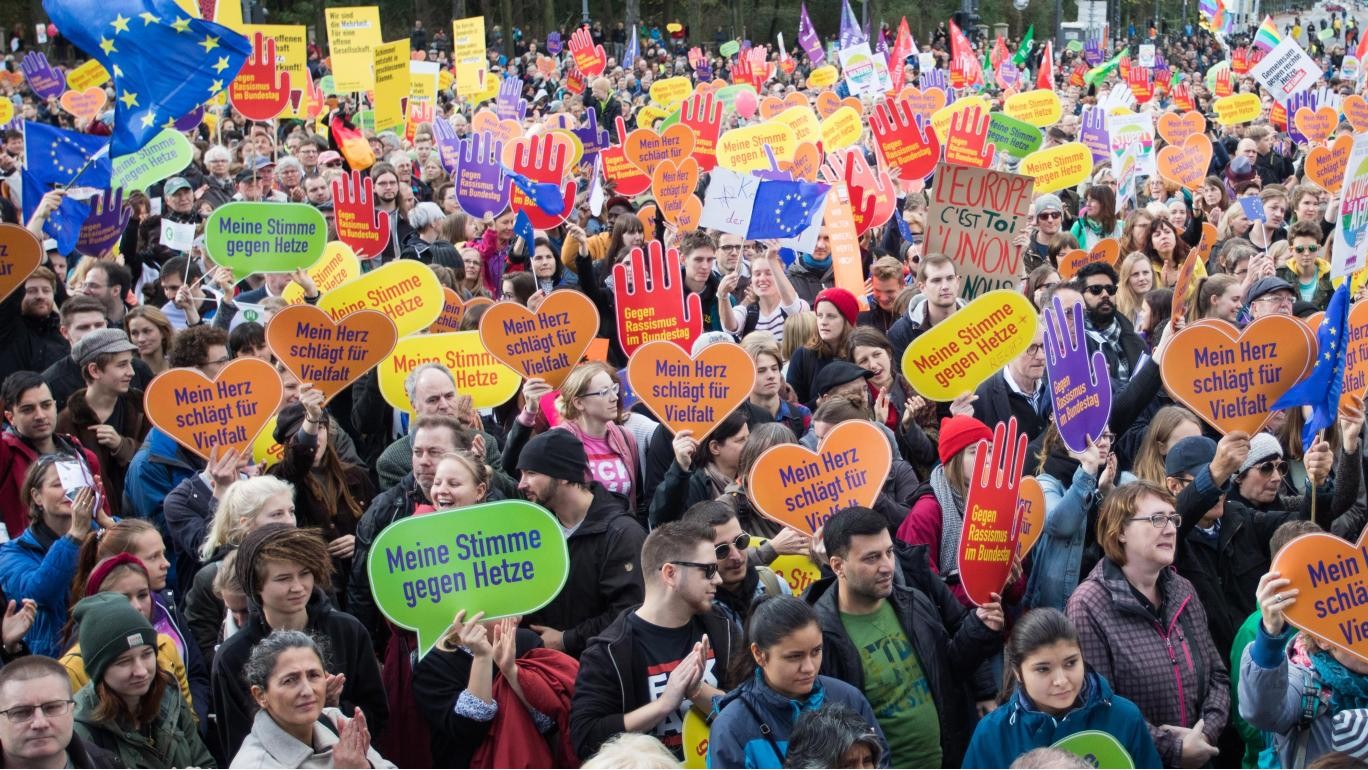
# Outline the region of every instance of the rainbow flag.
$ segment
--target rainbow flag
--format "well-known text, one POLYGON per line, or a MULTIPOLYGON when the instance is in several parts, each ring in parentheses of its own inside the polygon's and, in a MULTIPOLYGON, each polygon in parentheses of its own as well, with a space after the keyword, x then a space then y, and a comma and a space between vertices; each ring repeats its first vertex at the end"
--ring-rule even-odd
POLYGON ((1199 12, 1209 28, 1215 26, 1214 22, 1217 18, 1218 14, 1224 9, 1220 0, 1199 0, 1199 12))
POLYGON ((1266 52, 1270 51, 1280 43, 1282 39, 1270 16, 1266 16, 1264 20, 1257 30, 1254 37, 1253 43, 1253 47, 1259 50, 1266 52))

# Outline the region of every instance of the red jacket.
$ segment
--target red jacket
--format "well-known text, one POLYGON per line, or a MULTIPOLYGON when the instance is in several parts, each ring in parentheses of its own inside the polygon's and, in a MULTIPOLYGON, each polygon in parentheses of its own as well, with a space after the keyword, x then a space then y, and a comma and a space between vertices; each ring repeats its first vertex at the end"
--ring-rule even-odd
POLYGON ((503 676, 494 676, 492 691, 493 700, 500 705, 485 740, 472 758, 471 768, 575 768, 580 766, 570 740, 569 720, 571 704, 579 663, 565 653, 538 647, 517 659, 519 684, 529 705, 556 722, 556 730, 544 737, 539 733, 531 715, 503 676))
MULTIPOLYGON (((38 453, 20 436, 11 428, 0 432, 0 515, 11 539, 17 538, 29 525, 29 507, 20 501, 20 493, 24 478, 30 466, 38 458, 38 453)), ((99 478, 100 464, 95 454, 85 447, 73 436, 62 434, 54 434, 53 439, 60 451, 81 455, 91 472, 92 478, 99 478)), ((107 513, 110 509, 106 498, 102 506, 107 513)))

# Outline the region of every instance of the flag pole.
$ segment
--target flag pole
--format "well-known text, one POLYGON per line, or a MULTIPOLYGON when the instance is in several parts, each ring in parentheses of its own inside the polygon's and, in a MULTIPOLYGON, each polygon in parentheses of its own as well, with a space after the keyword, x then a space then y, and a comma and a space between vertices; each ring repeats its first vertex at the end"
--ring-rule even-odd
POLYGON ((93 163, 108 152, 109 145, 105 145, 87 158, 81 167, 80 166, 73 177, 58 189, 65 189, 70 188, 93 163))

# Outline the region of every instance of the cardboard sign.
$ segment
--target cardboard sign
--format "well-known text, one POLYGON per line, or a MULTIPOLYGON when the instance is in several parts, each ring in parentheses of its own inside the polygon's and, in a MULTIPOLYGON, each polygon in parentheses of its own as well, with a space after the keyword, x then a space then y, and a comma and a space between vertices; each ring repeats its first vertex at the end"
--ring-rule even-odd
POLYGON ((246 452, 268 421, 274 417, 283 397, 283 387, 280 376, 271 364, 256 358, 239 358, 228 363, 212 381, 196 369, 184 368, 170 369, 158 375, 149 384, 144 395, 144 409, 151 423, 188 450, 207 460, 212 449, 246 452))
POLYGON ((204 233, 206 249, 211 259, 219 265, 231 268, 235 276, 240 278, 256 273, 287 272, 312 266, 323 254, 327 239, 327 226, 321 212, 310 204, 301 203, 252 202, 239 201, 219 206, 206 220, 204 233))
POLYGON ((1159 135, 1169 144, 1181 144, 1191 135, 1204 133, 1206 123, 1201 113, 1195 112, 1166 112, 1159 116, 1156 123, 1156 129, 1159 135))
POLYGON ((1315 144, 1326 141, 1334 131, 1339 121, 1339 113, 1334 107, 1323 106, 1317 109, 1309 107, 1301 107, 1294 113, 1293 120, 1296 127, 1308 142, 1315 144))
POLYGON ((730 130, 722 134, 718 140, 716 152, 717 162, 720 167, 735 171, 768 170, 770 166, 766 150, 767 146, 777 161, 791 160, 796 147, 796 138, 791 127, 777 123, 760 123, 730 130))
POLYGON ((811 535, 835 513, 853 506, 872 507, 891 469, 892 451, 887 438, 872 422, 852 420, 839 424, 828 432, 815 453, 799 444, 783 444, 772 447, 760 455, 750 472, 747 485, 757 510, 768 518, 811 535))
MULTIPOLYGON (((1272 95, 1275 101, 1284 101, 1296 94, 1309 89, 1322 77, 1323 71, 1306 53, 1291 36, 1286 36, 1249 71, 1257 82, 1272 95)), ((1247 94, 1257 102, 1259 96, 1247 94)))
POLYGON ((1277 554, 1271 569, 1291 581, 1289 588, 1300 592, 1293 603, 1284 610, 1289 623, 1324 642, 1368 663, 1368 590, 1364 586, 1364 575, 1368 573, 1368 537, 1361 536, 1355 545, 1329 533, 1313 533, 1299 536, 1277 554))
POLYGON ((112 188, 122 188, 126 191, 145 190, 152 185, 182 171, 193 161, 193 148, 184 134, 169 127, 159 133, 146 145, 137 152, 113 158, 114 173, 111 184, 112 188))
POLYGON ((1093 169, 1093 153, 1089 148, 1077 142, 1071 142, 1031 153, 1019 162, 1018 171, 1023 175, 1033 177, 1035 181, 1034 194, 1038 195, 1078 185, 1089 178, 1093 169))
POLYGON ((1024 271, 1019 250, 1011 243, 1018 232, 1024 232, 1029 224, 1029 209, 1034 196, 1032 178, 1026 176, 941 162, 937 167, 928 210, 925 249, 926 253, 945 253, 955 262, 962 284, 962 297, 969 299, 1001 288, 1014 288, 1024 271))
POLYGON ((1305 178, 1333 195, 1338 194, 1342 188, 1354 140, 1353 135, 1346 133, 1339 136, 1327 147, 1320 146, 1311 148, 1305 157, 1304 170, 1305 178))
POLYGON ((1017 520, 1019 489, 1028 446, 1028 437, 1017 430, 1016 418, 1012 416, 1006 424, 999 423, 994 427, 992 443, 982 440, 978 442, 973 475, 970 479, 957 554, 960 583, 970 601, 979 606, 993 602, 992 594, 1002 592, 1017 554, 1018 531, 1017 520))
POLYGON ((1338 278, 1360 270, 1364 265, 1364 248, 1368 233, 1368 134, 1355 134, 1346 168, 1334 233, 1331 261, 1331 278, 1338 278))
POLYGON ((526 378, 542 378, 554 388, 558 387, 582 357, 599 328, 599 315, 593 302, 581 292, 569 290, 552 291, 534 313, 515 301, 498 302, 488 309, 480 319, 479 333, 482 343, 492 356, 526 378))
POLYGON ((426 330, 442 310, 443 297, 440 284, 429 266, 415 260, 396 260, 344 284, 324 295, 318 303, 318 308, 325 310, 335 322, 359 310, 377 310, 389 317, 394 323, 400 338, 426 330))
POLYGON ((659 241, 648 241, 649 256, 639 248, 633 249, 628 258, 613 267, 614 295, 617 314, 616 325, 620 344, 629 357, 646 343, 658 340, 669 340, 687 352, 702 329, 702 312, 699 295, 690 294, 686 301, 678 251, 672 248, 662 253, 659 241))
POLYGON ((1043 89, 1037 89, 1020 93, 1007 97, 1003 103, 1003 112, 1010 117, 1016 118, 1039 128, 1047 127, 1059 121, 1062 111, 1060 99, 1054 91, 1043 89))
POLYGON ((710 344, 694 358, 671 342, 655 341, 644 345, 631 355, 626 370, 630 387, 644 405, 672 431, 691 430, 695 439, 702 443, 710 432, 730 414, 747 401, 755 380, 755 366, 748 354, 737 344, 726 342, 710 344))
POLYGON ((1017 159, 1022 159, 1039 149, 1043 141, 1042 133, 1038 128, 1024 121, 996 112, 991 114, 988 139, 999 153, 1006 153, 1017 159))
POLYGON ((506 500, 401 519, 384 528, 371 547, 366 567, 377 608, 396 626, 417 632, 419 658, 431 651, 459 610, 465 610, 467 619, 482 611, 486 620, 533 613, 553 601, 564 587, 569 575, 569 551, 559 522, 547 509, 523 500, 506 500))
POLYGON ((1257 94, 1247 92, 1222 97, 1213 102, 1212 107, 1216 113, 1218 123, 1223 126, 1230 126, 1248 122, 1257 118, 1262 110, 1262 104, 1257 94))
POLYGON ((392 352, 397 339, 396 327, 387 315, 371 310, 359 310, 335 322, 325 310, 307 304, 286 307, 273 315, 266 327, 266 341, 275 357, 302 383, 311 383, 324 395, 325 403, 352 383, 358 380, 392 352))
POLYGON ((1083 302, 1077 302, 1067 309, 1056 296, 1053 306, 1044 308, 1046 367, 1054 420, 1064 445, 1074 453, 1086 452, 1090 444, 1106 432, 1112 404, 1111 382, 1105 356, 1100 350, 1088 354, 1083 302))
POLYGON ((1135 767, 1134 760, 1119 740, 1107 733, 1095 730, 1085 730, 1073 734, 1056 742, 1053 747, 1065 750, 1083 759, 1089 766, 1103 770, 1130 770, 1135 767))
POLYGON ((1170 144, 1160 149, 1157 156, 1157 168, 1160 176, 1185 188, 1194 191, 1200 188, 1206 178, 1213 152, 1212 141, 1204 134, 1190 134, 1181 144, 1170 144))
POLYGON ((1025 351, 1034 338, 1038 322, 1037 310, 1019 291, 1003 289, 984 294, 919 336, 905 351, 901 363, 902 371, 917 392, 934 401, 950 401, 974 390, 1011 360, 1025 351))
MULTIPOLYGON (((326 293, 361 275, 360 261, 347 245, 339 241, 332 241, 325 245, 323 256, 306 271, 321 293, 326 293)), ((289 305, 302 304, 306 301, 303 288, 292 281, 282 292, 281 296, 289 305)))
POLYGON ((1238 429, 1254 435, 1271 415, 1270 406, 1310 370, 1315 355, 1310 332, 1294 318, 1287 316, 1266 316, 1255 321, 1237 335, 1230 324, 1197 325, 1185 328, 1172 338, 1161 367, 1161 377, 1170 395, 1222 433, 1238 429))
POLYGON ((0 300, 7 298, 11 293, 20 287, 40 264, 44 255, 42 244, 32 233, 22 226, 14 224, 0 224, 0 300))
POLYGON ((1046 521, 1046 507, 1043 490, 1035 476, 1026 476, 1021 479, 1017 509, 1018 531, 1017 551, 1021 559, 1025 559, 1043 534, 1046 521))
POLYGON ((405 377, 423 363, 437 363, 443 365, 451 372, 459 392, 472 398, 473 406, 478 409, 491 408, 504 403, 517 394, 521 381, 518 374, 496 359, 484 347, 476 330, 462 332, 419 335, 401 338, 392 351, 378 366, 378 377, 381 394, 387 403, 397 409, 408 412, 413 409, 404 386, 405 377))

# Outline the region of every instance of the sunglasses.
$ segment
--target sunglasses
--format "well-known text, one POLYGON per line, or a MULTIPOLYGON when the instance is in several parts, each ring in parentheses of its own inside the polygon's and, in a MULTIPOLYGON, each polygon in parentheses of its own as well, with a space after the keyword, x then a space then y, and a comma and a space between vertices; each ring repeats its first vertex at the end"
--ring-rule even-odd
POLYGON ((1058 219, 1062 218, 1062 212, 1054 211, 1046 211, 1048 212, 1043 212, 1037 215, 1037 219, 1058 219))
POLYGON ((681 561, 672 561, 667 563, 677 566, 696 568, 702 571, 705 580, 710 580, 718 574, 719 569, 716 563, 712 563, 704 564, 695 562, 681 561))
POLYGON ((1288 472, 1289 466, 1286 461, 1275 461, 1269 460, 1252 467, 1264 476, 1272 475, 1275 470, 1280 474, 1285 476, 1288 472))
POLYGON ((1086 292, 1094 296, 1099 296, 1104 293, 1110 296, 1115 296, 1117 292, 1117 286, 1114 284, 1108 284, 1104 285, 1091 285, 1084 288, 1086 292))
POLYGON ((715 544, 714 549, 716 558, 720 561, 725 559, 729 556, 732 549, 735 548, 737 552, 744 553, 749 546, 752 538, 748 533, 743 532, 732 540, 724 543, 715 544))
POLYGON ((1318 252, 1320 248, 1319 246, 1293 246, 1292 251, 1298 254, 1310 254, 1318 252))

